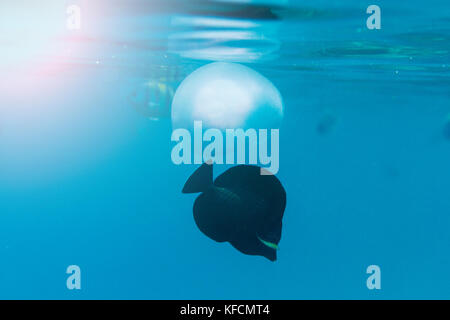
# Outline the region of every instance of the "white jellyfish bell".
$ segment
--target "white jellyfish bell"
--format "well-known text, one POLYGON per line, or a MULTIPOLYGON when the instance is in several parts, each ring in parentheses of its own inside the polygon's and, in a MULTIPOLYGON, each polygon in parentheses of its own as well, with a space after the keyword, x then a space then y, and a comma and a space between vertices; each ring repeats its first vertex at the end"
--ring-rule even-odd
POLYGON ((174 129, 181 128, 192 130, 195 121, 201 121, 204 128, 230 129, 241 128, 252 128, 256 129, 267 128, 279 128, 283 115, 283 103, 281 95, 277 88, 266 78, 252 69, 242 65, 233 63, 216 62, 201 67, 185 78, 176 91, 172 105, 172 123, 174 129))

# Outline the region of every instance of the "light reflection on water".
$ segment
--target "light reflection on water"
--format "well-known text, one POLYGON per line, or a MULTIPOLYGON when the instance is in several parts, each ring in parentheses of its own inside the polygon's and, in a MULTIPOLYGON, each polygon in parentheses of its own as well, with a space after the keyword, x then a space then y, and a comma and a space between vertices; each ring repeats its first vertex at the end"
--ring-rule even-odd
MULTIPOLYGON (((370 31, 365 28, 366 10, 361 4, 330 5, 329 1, 305 2, 291 1, 288 6, 287 1, 154 1, 93 1, 80 0, 71 2, 81 5, 83 16, 82 30, 74 32, 62 29, 55 33, 55 23, 51 24, 54 14, 48 17, 45 25, 53 25, 52 34, 38 34, 32 38, 54 39, 50 46, 41 41, 38 50, 27 50, 35 54, 33 61, 46 58, 54 63, 83 66, 87 67, 98 64, 115 68, 145 71, 151 65, 183 64, 210 61, 231 61, 244 63, 269 64, 274 68, 292 66, 295 71, 299 65, 306 69, 321 70, 315 67, 317 61, 335 59, 334 65, 345 65, 351 59, 350 65, 354 65, 354 59, 359 59, 361 65, 374 58, 397 63, 404 58, 423 58, 425 64, 427 58, 448 61, 450 54, 450 21, 440 14, 439 6, 434 9, 435 21, 440 21, 439 28, 423 22, 419 11, 424 9, 393 10, 387 3, 382 31, 370 31), (175 59, 165 59, 172 54, 175 59)), ((4 49, 2 55, 14 56, 14 44, 21 44, 16 51, 31 47, 38 45, 15 31, 32 29, 37 21, 31 20, 23 26, 16 25, 12 30, 19 38, 8 38, 6 33, 0 36, 4 49)), ((61 5, 55 3, 54 11, 61 10, 61 5)), ((12 3, 4 5, 12 8, 12 3)))
POLYGON ((234 3, 217 5, 201 15, 197 12, 172 16, 171 25, 175 31, 169 35, 169 51, 186 58, 202 60, 244 62, 253 62, 263 60, 274 60, 281 45, 278 35, 278 28, 281 21, 270 6, 252 6, 234 3))
MULTIPOLYGON (((41 35, 45 42, 28 41, 25 36, 19 39, 5 38, 5 34, 0 36, 1 44, 6 48, 1 55, 9 54, 3 62, 14 57, 17 63, 0 64, 3 69, 32 63, 33 68, 27 68, 40 76, 61 74, 76 75, 98 70, 115 73, 139 85, 149 81, 168 82, 174 87, 194 69, 210 61, 226 61, 251 64, 257 68, 277 74, 282 73, 286 75, 299 72, 310 72, 326 76, 330 72, 341 74, 343 78, 360 79, 365 72, 377 79, 390 80, 396 72, 408 73, 409 77, 403 81, 448 79, 450 54, 450 20, 441 14, 438 6, 432 13, 426 8, 411 8, 399 5, 384 4, 385 12, 382 30, 372 31, 365 28, 366 8, 357 2, 338 5, 325 1, 310 2, 290 1, 277 2, 271 1, 146 1, 100 0, 95 2, 83 0, 77 0, 83 11, 82 29, 74 32, 66 30, 62 27, 60 31, 41 35), (425 24, 419 13, 422 9, 435 16, 436 25, 425 24), (13 52, 24 52, 23 48, 30 48, 27 58, 13 52)), ((29 30, 36 21, 31 19, 29 24, 20 29, 29 30)), ((54 8, 59 10, 61 5, 55 3, 54 8)))

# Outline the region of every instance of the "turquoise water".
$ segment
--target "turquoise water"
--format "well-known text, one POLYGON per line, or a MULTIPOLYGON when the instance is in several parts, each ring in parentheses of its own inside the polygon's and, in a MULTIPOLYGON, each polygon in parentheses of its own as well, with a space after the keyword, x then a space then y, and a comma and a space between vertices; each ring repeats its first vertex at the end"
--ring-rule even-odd
POLYGON ((46 9, 35 15, 29 13, 33 8, 10 1, 2 2, 0 111, 0 298, 79 299, 342 299, 449 298, 450 142, 444 131, 450 112, 450 8, 447 1, 377 1, 373 3, 357 1, 294 1, 271 9, 273 17, 264 10, 253 13, 237 1, 233 8, 225 4, 141 1, 78 2, 82 10, 82 30, 72 32, 65 30, 65 5, 49 0, 46 9), (175 166, 171 160, 171 120, 163 111, 157 120, 139 109, 142 84, 152 80, 174 89, 189 73, 212 60, 243 63, 271 80, 283 96, 286 113, 280 131, 280 178, 288 195, 278 259, 274 264, 261 257, 244 256, 227 244, 216 244, 198 231, 192 216, 193 197, 180 192, 196 165, 175 166), (381 6, 382 30, 368 30, 366 8, 372 3, 381 6), (77 264, 82 271, 81 290, 66 289, 66 267, 77 264), (366 269, 370 264, 381 267, 381 290, 368 290, 366 269))

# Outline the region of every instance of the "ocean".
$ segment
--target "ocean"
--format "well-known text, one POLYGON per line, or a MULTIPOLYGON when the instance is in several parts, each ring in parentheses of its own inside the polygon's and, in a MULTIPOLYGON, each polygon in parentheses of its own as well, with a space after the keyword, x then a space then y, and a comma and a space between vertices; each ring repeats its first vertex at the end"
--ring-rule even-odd
MULTIPOLYGON (((0 3, 0 275, 0 299, 449 299, 450 237, 450 133, 450 7, 448 1, 356 1, 309 0, 297 1, 104 1, 41 1, 39 5, 7 0, 0 3), (277 261, 241 254, 229 244, 213 242, 198 230, 191 211, 196 195, 181 194, 182 186, 199 165, 175 165, 170 157, 173 146, 170 102, 180 83, 194 70, 215 61, 243 64, 271 81, 283 98, 284 112, 280 128, 279 178, 287 193, 287 203, 277 261), (81 290, 68 290, 66 268, 76 264, 81 272, 81 290), (368 27, 369 5, 380 7, 380 29, 368 27), (379 266, 380 288, 368 288, 368 266, 379 266)), ((215 177, 227 166, 216 165, 215 177)))

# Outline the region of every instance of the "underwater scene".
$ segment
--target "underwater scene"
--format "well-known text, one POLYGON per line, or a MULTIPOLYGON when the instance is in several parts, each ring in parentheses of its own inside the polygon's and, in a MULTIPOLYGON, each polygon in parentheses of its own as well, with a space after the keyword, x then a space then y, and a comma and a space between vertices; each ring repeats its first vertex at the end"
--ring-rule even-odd
POLYGON ((213 299, 450 299, 450 3, 446 0, 412 1, 251 0, 2 0, 0 4, 0 299, 213 299))

